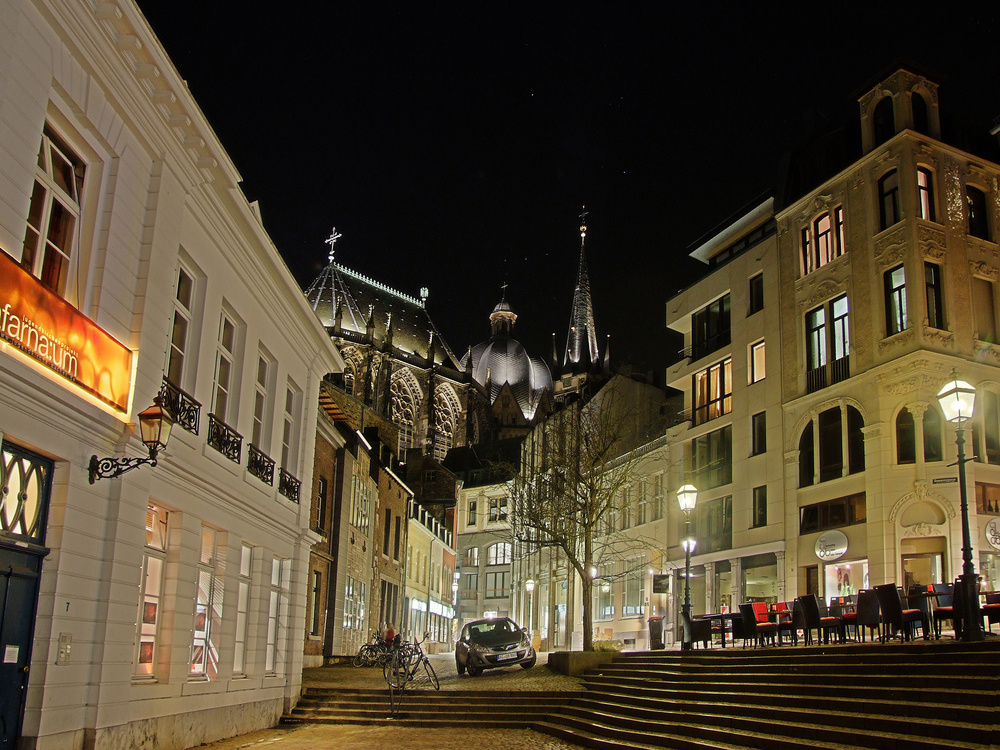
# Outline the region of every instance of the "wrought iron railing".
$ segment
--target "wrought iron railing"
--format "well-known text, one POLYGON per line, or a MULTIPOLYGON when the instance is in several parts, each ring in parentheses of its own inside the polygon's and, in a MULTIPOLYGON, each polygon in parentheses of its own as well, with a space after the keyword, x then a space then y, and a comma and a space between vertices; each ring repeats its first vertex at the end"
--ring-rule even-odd
POLYGON ((184 429, 197 435, 199 431, 200 414, 201 404, 182 389, 163 378, 159 395, 165 407, 173 417, 176 424, 184 429))
POLYGON ((807 388, 807 392, 811 393, 826 387, 827 384, 826 369, 825 365, 806 372, 807 388))
POLYGON ((834 360, 831 364, 831 384, 840 382, 850 378, 849 355, 846 355, 840 359, 834 360))
POLYGON ((241 459, 243 437, 213 414, 209 414, 209 426, 207 443, 228 458, 236 463, 240 463, 241 459))
POLYGON ((281 468, 279 474, 279 479, 278 492, 293 502, 300 503, 300 495, 301 481, 292 475, 283 468, 281 468))
POLYGON ((250 473, 268 485, 273 486, 275 462, 262 451, 252 444, 248 444, 248 461, 247 468, 250 473))

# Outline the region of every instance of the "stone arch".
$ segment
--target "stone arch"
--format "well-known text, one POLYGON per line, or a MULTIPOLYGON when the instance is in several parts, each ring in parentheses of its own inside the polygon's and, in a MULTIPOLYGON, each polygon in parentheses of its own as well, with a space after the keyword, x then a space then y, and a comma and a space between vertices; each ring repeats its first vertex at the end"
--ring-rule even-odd
POLYGON ((390 417, 399 430, 398 442, 397 446, 400 458, 404 458, 406 449, 415 447, 415 435, 420 405, 423 400, 423 393, 417 380, 411 371, 405 367, 397 370, 393 374, 390 389, 390 417))
POLYGON ((433 453, 436 460, 442 461, 449 450, 453 445, 456 432, 458 416, 461 412, 461 406, 458 398, 450 384, 442 384, 435 388, 434 397, 434 438, 433 453))
POLYGON ((362 374, 364 370, 364 358, 358 347, 353 346, 349 346, 341 349, 341 354, 344 361, 344 369, 343 374, 345 391, 352 395, 357 396, 356 388, 360 386, 363 381, 362 374))

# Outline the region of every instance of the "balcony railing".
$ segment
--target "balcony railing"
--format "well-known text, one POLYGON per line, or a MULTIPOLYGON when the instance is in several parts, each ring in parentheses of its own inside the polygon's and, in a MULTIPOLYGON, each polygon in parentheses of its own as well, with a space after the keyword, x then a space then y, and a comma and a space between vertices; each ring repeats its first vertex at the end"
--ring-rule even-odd
POLYGON ((478 557, 467 557, 469 556, 463 558, 462 567, 472 567, 474 568, 479 566, 478 557))
POLYGON ((176 424, 184 429, 197 435, 199 431, 200 413, 201 404, 183 390, 164 378, 159 395, 165 407, 173 417, 176 424))
POLYGON ((807 392, 812 393, 833 384, 848 379, 850 375, 850 369, 849 354, 841 358, 806 372, 807 386, 807 392))
POLYGON ((282 467, 279 473, 279 481, 278 492, 294 503, 300 503, 300 495, 301 481, 289 473, 282 467))
POLYGON ((253 444, 248 444, 248 461, 247 468, 250 473, 269 486, 273 486, 275 462, 253 444))
POLYGON ((486 589, 485 594, 485 599, 507 598, 510 594, 510 588, 496 588, 494 589, 486 589))
POLYGON ((840 382, 849 378, 850 376, 849 355, 846 355, 840 359, 834 360, 831 364, 831 384, 840 382))
POLYGON ((466 600, 474 600, 478 598, 478 591, 475 589, 462 589, 459 591, 460 599, 466 600))
POLYGON ((825 365, 806 372, 807 388, 807 393, 811 393, 826 387, 827 383, 827 374, 825 365))
POLYGON ((242 450, 242 436, 213 414, 209 414, 209 427, 207 443, 235 463, 240 463, 242 450))

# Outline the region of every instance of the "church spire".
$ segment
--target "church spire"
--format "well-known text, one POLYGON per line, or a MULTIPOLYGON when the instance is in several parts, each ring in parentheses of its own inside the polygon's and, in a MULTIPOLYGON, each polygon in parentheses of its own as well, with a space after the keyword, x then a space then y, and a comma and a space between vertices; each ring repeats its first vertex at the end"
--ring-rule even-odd
POLYGON ((584 206, 580 216, 581 221, 580 232, 581 241, 578 277, 573 299, 569 329, 564 357, 564 366, 571 370, 589 369, 593 363, 598 362, 598 348, 585 252, 586 220, 588 213, 584 206))

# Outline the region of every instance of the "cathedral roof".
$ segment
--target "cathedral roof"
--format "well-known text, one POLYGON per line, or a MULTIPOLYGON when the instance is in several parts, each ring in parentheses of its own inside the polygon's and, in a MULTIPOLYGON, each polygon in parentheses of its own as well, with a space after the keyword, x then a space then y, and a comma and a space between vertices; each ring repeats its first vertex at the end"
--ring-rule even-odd
POLYGON ((532 418, 545 393, 551 394, 553 389, 551 373, 543 360, 529 355, 522 344, 510 336, 515 314, 505 299, 494 309, 491 319, 493 334, 489 340, 476 345, 464 356, 461 363, 462 367, 468 367, 471 359, 472 376, 475 381, 484 387, 488 385, 490 404, 494 403, 506 384, 509 387, 526 419, 532 418), (506 313, 498 320, 497 311, 506 313))
POLYGON ((423 359, 428 359, 431 341, 434 341, 435 363, 458 369, 459 361, 437 329, 425 307, 426 289, 419 299, 391 288, 333 261, 332 250, 329 264, 306 291, 306 296, 323 325, 330 329, 336 328, 339 319, 340 331, 345 338, 361 340, 368 332, 369 325, 373 324, 372 336, 376 340, 386 340, 391 335, 392 346, 406 354, 414 354, 423 359))

